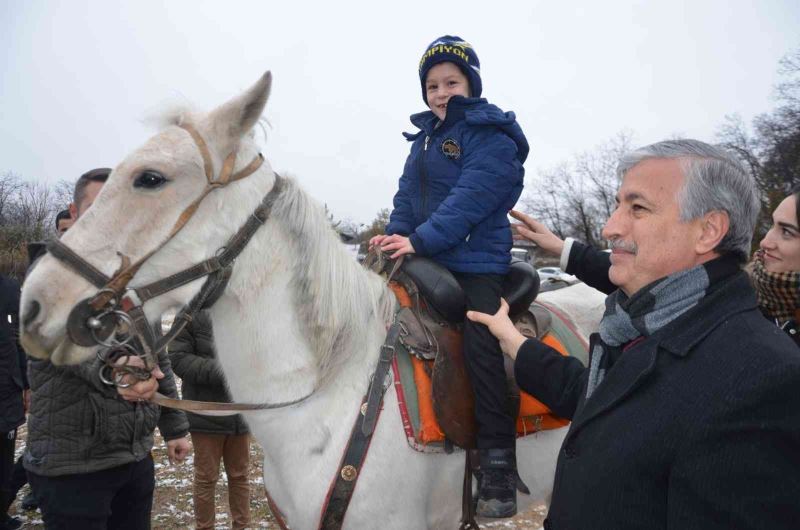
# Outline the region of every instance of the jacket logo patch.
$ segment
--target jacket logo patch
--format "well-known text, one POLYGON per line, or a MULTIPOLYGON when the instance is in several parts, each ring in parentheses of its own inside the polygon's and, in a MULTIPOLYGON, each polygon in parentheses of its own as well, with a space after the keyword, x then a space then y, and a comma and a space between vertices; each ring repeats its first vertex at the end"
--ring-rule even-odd
POLYGON ((442 143, 441 149, 443 154, 448 158, 452 160, 456 160, 460 158, 461 154, 461 149, 457 142, 453 139, 449 138, 442 143))

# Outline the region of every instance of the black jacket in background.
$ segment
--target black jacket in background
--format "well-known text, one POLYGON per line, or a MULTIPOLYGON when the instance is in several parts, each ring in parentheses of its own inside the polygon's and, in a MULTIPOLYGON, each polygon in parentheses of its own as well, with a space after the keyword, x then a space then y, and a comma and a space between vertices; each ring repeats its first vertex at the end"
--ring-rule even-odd
POLYGON ((23 391, 27 386, 25 356, 18 344, 18 326, 19 286, 17 282, 0 274, 0 433, 4 433, 14 430, 25 422, 25 417, 23 403, 23 391))
MULTIPOLYGON (((182 379, 181 395, 184 399, 215 402, 233 402, 227 390, 224 375, 217 359, 217 353, 210 318, 206 312, 201 312, 191 321, 169 346, 168 350, 174 373, 182 379)), ((241 415, 229 416, 203 416, 187 412, 191 432, 222 434, 244 434, 250 432, 241 415)))
MULTIPOLYGON (((698 306, 621 354, 589 400, 585 399, 588 370, 572 357, 564 357, 538 341, 529 340, 520 348, 514 369, 520 387, 538 398, 560 416, 573 419, 558 458, 552 501, 544 529, 666 529, 671 530, 796 529, 800 524, 800 350, 777 328, 765 320, 757 308, 755 296, 746 273, 738 272, 699 302, 698 306)), ((599 337, 594 333, 589 341, 594 345, 599 337)))
POLYGON ((589 245, 574 240, 571 247, 565 272, 574 275, 583 282, 605 294, 609 294, 618 289, 617 286, 609 280, 610 254, 599 250, 589 245))

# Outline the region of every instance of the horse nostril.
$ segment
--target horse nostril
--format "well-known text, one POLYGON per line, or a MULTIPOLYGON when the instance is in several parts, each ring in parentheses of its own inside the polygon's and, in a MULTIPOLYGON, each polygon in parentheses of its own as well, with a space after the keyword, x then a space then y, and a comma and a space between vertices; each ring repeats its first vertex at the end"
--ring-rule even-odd
POLYGON ((41 309, 40 304, 36 301, 32 301, 23 317, 23 324, 26 328, 34 320, 39 313, 41 309))

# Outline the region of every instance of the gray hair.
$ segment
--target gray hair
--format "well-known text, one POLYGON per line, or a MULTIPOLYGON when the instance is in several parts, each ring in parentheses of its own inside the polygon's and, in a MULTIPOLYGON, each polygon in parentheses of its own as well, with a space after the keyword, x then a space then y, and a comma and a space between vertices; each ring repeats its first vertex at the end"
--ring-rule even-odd
POLYGON ((638 149, 623 156, 617 168, 619 178, 636 165, 648 159, 681 159, 685 181, 678 198, 682 221, 687 222, 700 217, 711 211, 725 211, 729 217, 729 230, 715 249, 720 255, 733 253, 742 263, 748 260, 756 221, 760 208, 760 195, 753 177, 734 156, 722 149, 697 140, 687 139, 675 139, 656 143, 638 149))

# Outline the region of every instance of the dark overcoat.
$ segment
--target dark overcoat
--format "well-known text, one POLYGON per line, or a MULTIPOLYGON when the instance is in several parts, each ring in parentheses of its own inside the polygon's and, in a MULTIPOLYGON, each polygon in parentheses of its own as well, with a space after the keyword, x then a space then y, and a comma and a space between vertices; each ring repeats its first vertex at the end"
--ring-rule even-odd
MULTIPOLYGON (((738 272, 723 282, 692 309, 657 332, 627 349, 609 370, 588 401, 585 397, 588 372, 575 358, 564 357, 536 340, 525 342, 514 365, 519 386, 547 404, 557 415, 573 419, 559 454, 550 509, 545 529, 673 529, 797 529, 800 525, 800 351, 786 335, 762 317, 757 308, 755 296, 745 272, 738 272)), ((591 337, 592 346, 599 339, 596 334, 591 337)))
POLYGON ((25 375, 25 357, 17 341, 19 296, 19 286, 17 282, 0 274, 0 433, 5 433, 13 430, 25 422, 25 417, 23 403, 23 390, 28 387, 25 375))

